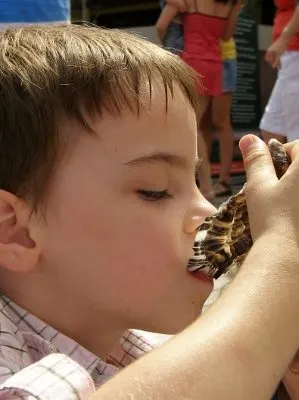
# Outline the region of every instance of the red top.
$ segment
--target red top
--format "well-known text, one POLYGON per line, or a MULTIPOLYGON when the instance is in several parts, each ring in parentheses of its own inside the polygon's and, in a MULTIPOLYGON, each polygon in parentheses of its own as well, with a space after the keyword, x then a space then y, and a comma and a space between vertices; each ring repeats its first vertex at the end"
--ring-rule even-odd
POLYGON ((223 35, 227 25, 227 18, 220 18, 196 12, 197 13, 186 13, 183 20, 184 28, 184 51, 181 57, 203 77, 204 95, 214 96, 218 96, 222 94, 222 60, 220 48, 220 40, 223 35))
MULTIPOLYGON (((277 8, 277 10, 274 22, 273 33, 273 40, 275 41, 281 34, 283 30, 293 16, 298 1, 294 0, 275 0, 275 4, 277 8)), ((292 38, 288 46, 288 50, 299 50, 299 34, 298 34, 292 38)))

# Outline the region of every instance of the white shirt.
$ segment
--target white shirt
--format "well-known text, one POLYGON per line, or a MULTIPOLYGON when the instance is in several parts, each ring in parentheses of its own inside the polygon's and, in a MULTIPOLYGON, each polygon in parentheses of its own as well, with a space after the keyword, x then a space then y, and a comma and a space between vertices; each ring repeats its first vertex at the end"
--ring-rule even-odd
POLYGON ((8 399, 13 400, 47 400, 51 399, 60 400, 87 400, 97 388, 122 368, 152 349, 158 345, 159 341, 153 336, 151 341, 147 333, 147 339, 138 331, 127 331, 112 351, 106 363, 71 339, 62 334, 20 307, 4 296, 0 296, 0 400, 8 399))

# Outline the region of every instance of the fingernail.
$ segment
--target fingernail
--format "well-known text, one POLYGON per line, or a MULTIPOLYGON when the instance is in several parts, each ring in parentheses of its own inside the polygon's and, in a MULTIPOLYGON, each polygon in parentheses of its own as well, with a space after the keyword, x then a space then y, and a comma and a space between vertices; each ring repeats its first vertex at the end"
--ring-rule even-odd
POLYGON ((252 148, 258 146, 258 147, 263 145, 263 143, 261 139, 258 136, 254 135, 250 134, 252 135, 247 135, 241 138, 240 143, 239 141, 239 146, 242 153, 247 152, 252 148))

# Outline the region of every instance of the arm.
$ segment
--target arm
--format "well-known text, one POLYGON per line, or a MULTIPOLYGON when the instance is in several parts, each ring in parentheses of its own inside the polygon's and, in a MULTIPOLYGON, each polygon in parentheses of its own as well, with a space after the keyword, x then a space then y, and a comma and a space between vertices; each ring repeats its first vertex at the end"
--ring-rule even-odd
POLYGON ((186 10, 186 5, 184 0, 166 0, 166 3, 175 7, 179 10, 180 13, 184 13, 186 10))
POLYGON ((292 194, 299 176, 299 144, 289 147, 293 160, 293 165, 281 181, 277 182, 269 154, 262 142, 246 151, 246 138, 241 143, 246 171, 248 175, 247 195, 250 219, 255 243, 237 277, 220 298, 201 318, 180 334, 172 339, 159 349, 152 352, 121 372, 102 387, 98 392, 91 396, 90 400, 143 400, 148 399, 157 400, 206 399, 237 400, 270 399, 298 346, 299 332, 299 321, 296 317, 299 304, 298 290, 299 286, 298 250, 299 230, 299 219, 297 211, 297 198, 299 190, 292 194), (286 223, 289 228, 281 232, 286 223), (281 202, 281 196, 284 192, 284 202, 281 202), (271 207, 266 204, 271 200, 271 207))
POLYGON ((156 28, 158 36, 162 43, 167 32, 168 26, 178 13, 180 11, 175 7, 170 5, 166 5, 162 11, 158 20, 156 24, 156 28))
POLYGON ((241 0, 238 0, 237 2, 232 8, 229 15, 228 20, 228 24, 226 29, 222 38, 224 41, 228 41, 229 40, 234 36, 236 29, 239 15, 242 5, 241 0))
MULTIPOLYGON (((260 286, 260 290, 266 290, 264 297, 256 293, 249 294, 254 289, 250 278, 246 283, 232 290, 232 285, 218 302, 218 307, 213 307, 197 322, 190 328, 172 340, 159 350, 153 352, 123 371, 95 394, 90 399, 95 400, 129 400, 162 399, 167 400, 198 399, 212 400, 218 398, 222 400, 236 400, 269 399, 274 391, 294 350, 294 346, 286 346, 285 338, 289 338, 290 328, 289 322, 284 317, 281 322, 287 325, 281 329, 277 320, 272 319, 270 308, 275 307, 282 308, 276 292, 276 301, 272 302, 273 298, 267 299, 266 293, 270 293, 273 287, 260 286), (268 305, 262 312, 261 308, 263 303, 268 305), (232 306, 242 298, 241 304, 232 306), (224 302, 227 310, 231 308, 231 312, 225 312, 224 302), (246 291, 243 298, 241 291, 246 291)), ((267 262, 269 271, 272 263, 269 257, 263 256, 261 261, 261 253, 271 251, 262 241, 255 247, 256 253, 249 258, 247 262, 257 264, 267 262)), ((281 267, 285 264, 280 259, 281 267)))
POLYGON ((285 52, 289 43, 293 36, 299 33, 299 6, 298 4, 291 19, 284 29, 281 35, 269 48, 266 53, 265 58, 268 63, 274 68, 279 67, 280 63, 280 59, 281 55, 285 52))

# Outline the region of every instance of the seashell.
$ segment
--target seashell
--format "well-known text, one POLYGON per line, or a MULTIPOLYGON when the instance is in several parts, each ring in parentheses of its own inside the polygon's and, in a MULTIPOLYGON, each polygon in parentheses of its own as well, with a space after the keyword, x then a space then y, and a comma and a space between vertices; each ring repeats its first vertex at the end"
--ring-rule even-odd
MULTIPOLYGON (((192 272, 205 269, 206 274, 211 277, 217 279, 223 274, 230 270, 238 271, 252 245, 252 240, 247 209, 245 190, 244 190, 246 183, 241 190, 236 194, 232 196, 225 202, 221 204, 216 214, 211 217, 206 218, 204 222, 201 226, 196 236, 194 247, 194 256, 188 261, 188 270, 192 272)), ((275 139, 271 139, 268 145, 278 179, 280 179, 286 171, 290 164, 290 160, 282 144, 275 139)))

